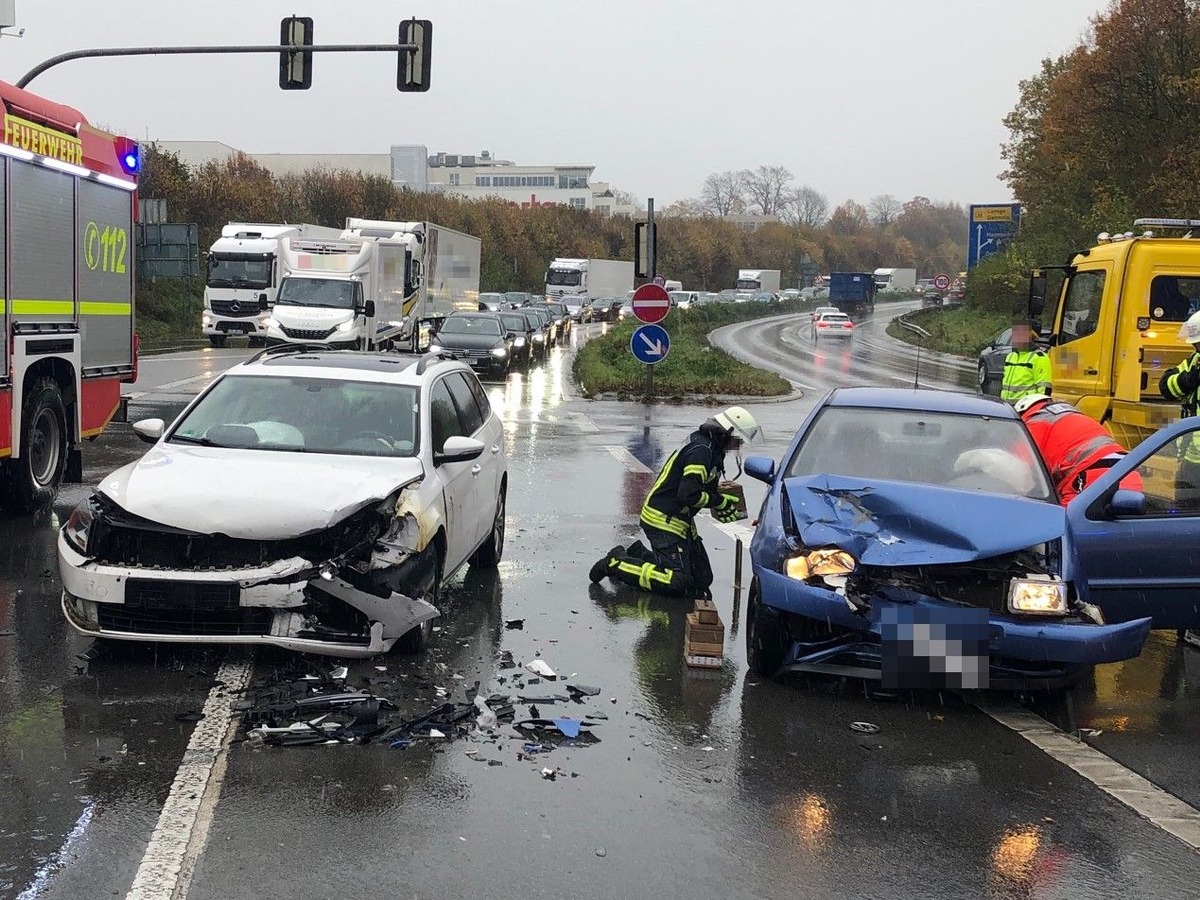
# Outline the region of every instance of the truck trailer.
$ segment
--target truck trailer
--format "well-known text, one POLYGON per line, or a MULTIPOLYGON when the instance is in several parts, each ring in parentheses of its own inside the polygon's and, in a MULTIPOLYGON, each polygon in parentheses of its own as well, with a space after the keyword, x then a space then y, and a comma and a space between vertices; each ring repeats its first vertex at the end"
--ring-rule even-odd
POLYGON ((224 347, 229 337, 247 337, 251 347, 265 345, 267 337, 266 321, 274 304, 282 274, 280 259, 283 241, 288 238, 338 239, 343 229, 304 224, 230 223, 222 228, 221 236, 215 241, 208 252, 202 318, 202 331, 214 347, 224 347), (265 299, 267 311, 261 309, 265 299))
POLYGON ((859 321, 874 312, 874 302, 876 291, 876 282, 872 273, 858 272, 836 272, 831 274, 829 286, 829 301, 830 305, 847 314, 855 321, 859 321))
POLYGON ((749 269, 739 270, 735 288, 739 291, 768 292, 779 293, 781 286, 781 270, 749 269))
POLYGON ((632 262, 612 260, 594 259, 555 258, 547 269, 545 280, 545 298, 551 301, 574 305, 593 304, 600 299, 622 297, 634 287, 634 268, 632 262))
POLYGON ((391 222, 350 218, 338 240, 327 241, 287 238, 283 255, 284 274, 268 324, 267 343, 317 343, 348 349, 406 349, 418 353, 427 347, 440 322, 453 311, 477 311, 480 273, 480 240, 429 222, 391 222))

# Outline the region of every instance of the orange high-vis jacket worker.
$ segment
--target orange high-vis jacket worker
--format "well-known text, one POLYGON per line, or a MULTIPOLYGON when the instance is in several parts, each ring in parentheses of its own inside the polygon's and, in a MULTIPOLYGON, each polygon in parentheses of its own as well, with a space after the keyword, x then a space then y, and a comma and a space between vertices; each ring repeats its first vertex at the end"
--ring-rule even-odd
MULTIPOLYGON (((1043 395, 1032 395, 1019 400, 1016 407, 1032 436, 1055 484, 1061 502, 1065 505, 1125 455, 1126 450, 1116 442, 1102 424, 1063 401, 1054 401, 1043 395)), ((1142 481, 1136 469, 1124 477, 1120 486, 1124 489, 1142 491, 1142 481)))

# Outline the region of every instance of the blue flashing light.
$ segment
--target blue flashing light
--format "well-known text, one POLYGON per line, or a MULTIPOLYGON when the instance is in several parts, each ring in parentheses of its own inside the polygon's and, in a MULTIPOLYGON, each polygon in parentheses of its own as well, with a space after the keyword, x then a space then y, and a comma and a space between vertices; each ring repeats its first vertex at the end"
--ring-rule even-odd
POLYGON ((119 155, 119 160, 120 164, 126 173, 132 175, 139 174, 141 162, 140 149, 136 144, 131 144, 122 149, 119 155))

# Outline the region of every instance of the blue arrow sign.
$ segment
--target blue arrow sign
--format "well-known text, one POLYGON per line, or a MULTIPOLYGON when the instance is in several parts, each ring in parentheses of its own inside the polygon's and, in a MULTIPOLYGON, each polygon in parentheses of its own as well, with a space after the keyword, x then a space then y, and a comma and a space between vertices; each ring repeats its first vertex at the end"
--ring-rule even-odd
POLYGON ((666 330, 657 324, 643 324, 633 332, 630 343, 631 352, 638 361, 647 364, 655 364, 665 359, 669 352, 670 344, 669 336, 666 330))
POLYGON ((1020 224, 1021 210, 1020 204, 994 204, 986 205, 978 204, 969 206, 969 222, 967 268, 972 268, 986 257, 1003 251, 1016 235, 1020 224))

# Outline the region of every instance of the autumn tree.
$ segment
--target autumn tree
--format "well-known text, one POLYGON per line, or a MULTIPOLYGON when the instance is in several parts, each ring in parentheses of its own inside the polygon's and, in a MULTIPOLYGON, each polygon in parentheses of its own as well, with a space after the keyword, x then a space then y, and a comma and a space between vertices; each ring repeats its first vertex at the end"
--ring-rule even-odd
POLYGON ((868 210, 871 222, 880 228, 885 228, 893 222, 901 209, 901 202, 888 193, 876 196, 869 201, 868 210))
POLYGON ((814 227, 824 224, 829 214, 829 206, 827 198, 814 188, 808 185, 804 185, 792 191, 787 200, 785 216, 787 220, 803 226, 814 227))
POLYGON ((1194 215, 1200 206, 1200 79, 1200 4, 1193 0, 1122 0, 1091 19, 1091 33, 1069 54, 1043 62, 1038 73, 1021 83, 1018 106, 1003 120, 1011 135, 1002 150, 1006 166, 1003 176, 1029 213, 1022 227, 1047 248, 1063 251, 1092 240, 1096 231, 1127 227, 1136 215, 1194 215))
POLYGON ((795 176, 786 167, 761 165, 753 170, 746 170, 740 173, 744 180, 746 197, 751 207, 761 215, 779 215, 784 211, 795 176))
POLYGON ((704 181, 699 198, 700 205, 708 212, 719 217, 725 217, 731 214, 743 212, 745 205, 745 194, 746 190, 745 173, 728 170, 723 172, 710 174, 704 181))

